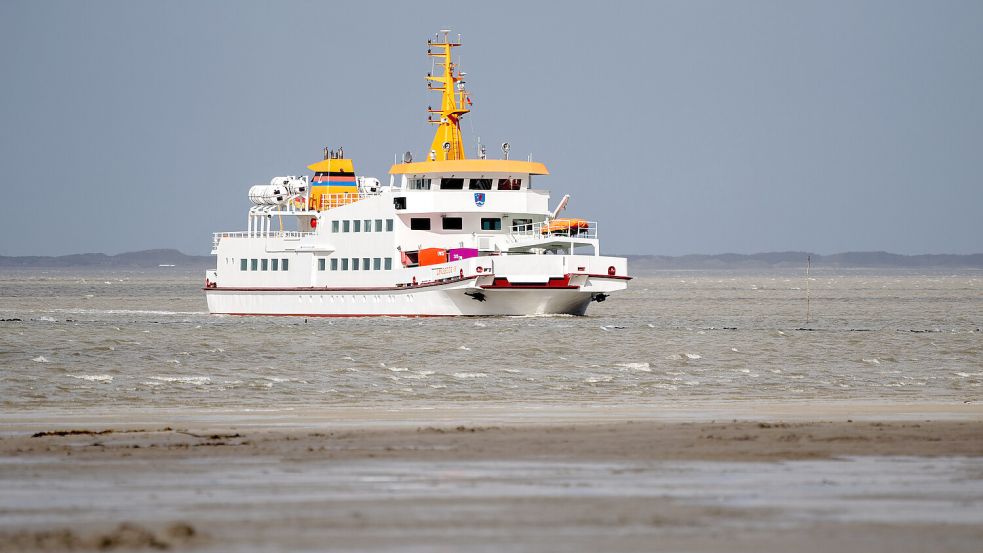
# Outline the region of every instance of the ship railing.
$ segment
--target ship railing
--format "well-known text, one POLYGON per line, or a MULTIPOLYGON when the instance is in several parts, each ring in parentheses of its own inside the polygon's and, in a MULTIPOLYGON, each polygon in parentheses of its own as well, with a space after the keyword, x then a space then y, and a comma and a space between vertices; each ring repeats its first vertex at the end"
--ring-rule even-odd
POLYGON ((516 242, 535 241, 556 237, 569 238, 598 239, 597 221, 586 221, 579 219, 566 219, 560 218, 556 219, 533 223, 516 225, 511 226, 509 234, 511 239, 516 242))
POLYGON ((313 236, 315 232, 287 231, 270 231, 256 230, 252 231, 218 232, 213 233, 213 249, 217 248, 220 241, 224 238, 270 238, 277 239, 298 240, 306 236, 313 236))
POLYGON ((326 194, 320 195, 319 211, 323 211, 351 204, 363 199, 381 194, 381 190, 363 189, 355 193, 346 193, 326 194))

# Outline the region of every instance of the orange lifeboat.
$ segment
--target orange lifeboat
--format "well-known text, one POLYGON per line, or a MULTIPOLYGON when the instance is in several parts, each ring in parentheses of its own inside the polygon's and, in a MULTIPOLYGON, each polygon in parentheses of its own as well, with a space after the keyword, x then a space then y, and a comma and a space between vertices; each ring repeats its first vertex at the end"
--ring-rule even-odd
POLYGON ((541 234, 565 234, 563 235, 576 234, 588 230, 589 226, 588 221, 580 219, 554 219, 542 227, 541 234))

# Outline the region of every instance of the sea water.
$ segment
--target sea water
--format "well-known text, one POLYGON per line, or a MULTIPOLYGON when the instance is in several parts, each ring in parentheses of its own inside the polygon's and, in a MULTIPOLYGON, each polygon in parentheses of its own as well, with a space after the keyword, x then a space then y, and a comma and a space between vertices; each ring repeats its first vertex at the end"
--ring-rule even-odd
POLYGON ((52 411, 160 408, 247 410, 341 407, 393 409, 496 404, 575 408, 580 405, 641 406, 703 400, 837 400, 979 402, 983 396, 983 271, 814 270, 808 280, 801 271, 673 271, 638 275, 626 290, 590 307, 587 316, 455 318, 327 318, 214 316, 207 313, 200 271, 164 268, 144 271, 6 270, 0 277, 0 405, 7 414, 52 411))

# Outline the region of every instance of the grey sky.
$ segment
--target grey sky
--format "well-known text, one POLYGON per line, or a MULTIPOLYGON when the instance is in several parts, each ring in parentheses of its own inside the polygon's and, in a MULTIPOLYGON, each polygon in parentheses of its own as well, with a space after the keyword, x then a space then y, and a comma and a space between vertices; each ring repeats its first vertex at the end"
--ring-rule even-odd
POLYGON ((0 4, 0 163, 3 195, 0 255, 45 255, 97 251, 109 253, 172 246, 188 253, 208 253, 211 231, 243 229, 248 187, 282 174, 306 174, 306 165, 320 158, 322 145, 344 146, 360 173, 386 179, 394 154, 408 149, 420 156, 432 137, 424 109, 437 98, 424 87, 426 38, 441 27, 464 35, 463 64, 475 104, 462 126, 472 157, 476 135, 498 156, 498 143, 509 140, 513 156, 544 161, 553 174, 533 184, 573 196, 566 214, 598 221, 604 252, 670 254, 809 250, 824 254, 850 250, 886 250, 901 253, 969 253, 983 250, 983 2, 741 2, 547 3, 525 2, 443 3, 201 2, 50 2, 6 0, 0 4))

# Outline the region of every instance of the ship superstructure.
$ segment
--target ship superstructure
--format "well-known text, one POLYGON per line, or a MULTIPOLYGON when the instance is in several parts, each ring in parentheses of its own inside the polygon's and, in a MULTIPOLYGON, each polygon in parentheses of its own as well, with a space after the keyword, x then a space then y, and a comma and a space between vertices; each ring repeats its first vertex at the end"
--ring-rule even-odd
POLYGON ((427 76, 429 88, 441 93, 440 108, 430 108, 430 121, 437 126, 433 142, 421 161, 414 161, 408 151, 390 170, 388 184, 355 174, 354 163, 339 149, 324 148, 323 159, 309 166, 310 175, 279 177, 249 190, 251 206, 245 231, 215 233, 212 245, 218 267, 206 273, 205 291, 210 312, 220 314, 332 316, 390 315, 394 316, 584 314, 591 301, 602 301, 628 284, 626 259, 600 255, 596 221, 558 217, 569 199, 566 195, 551 211, 549 192, 533 187, 533 179, 550 174, 543 163, 508 159, 508 144, 503 144, 503 159, 486 159, 483 148, 478 159, 467 159, 459 125, 471 102, 460 71, 452 61, 452 50, 461 43, 449 41, 447 30, 428 41, 428 54, 435 58, 435 70, 427 76))

